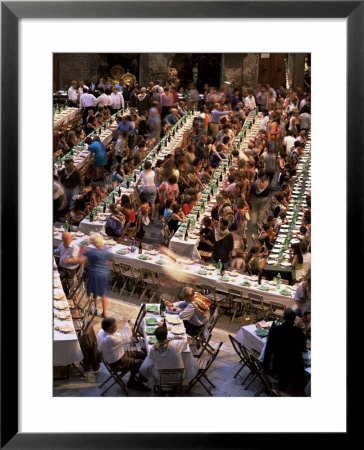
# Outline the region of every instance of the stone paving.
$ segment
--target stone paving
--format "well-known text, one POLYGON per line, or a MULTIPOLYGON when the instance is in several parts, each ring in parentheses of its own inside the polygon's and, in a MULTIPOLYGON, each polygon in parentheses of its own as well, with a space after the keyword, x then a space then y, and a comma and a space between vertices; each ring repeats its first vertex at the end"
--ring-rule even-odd
MULTIPOLYGON (((211 390, 214 396, 229 397, 241 396, 252 397, 259 386, 259 381, 255 381, 247 391, 241 383, 242 379, 238 376, 235 380, 233 377, 239 367, 238 362, 239 360, 231 345, 227 334, 235 335, 240 327, 239 322, 230 323, 230 317, 223 315, 218 321, 212 335, 211 345, 216 348, 219 342, 223 342, 220 352, 208 373, 209 378, 217 387, 211 390)), ((98 387, 109 375, 102 364, 100 369, 96 372, 92 371, 85 373, 81 367, 71 367, 69 379, 61 380, 54 380, 54 386, 53 395, 59 397, 98 397, 102 391, 98 387)), ((130 297, 125 294, 121 296, 114 292, 109 292, 108 315, 117 319, 127 318, 135 321, 140 307, 140 302, 136 296, 130 297)), ((185 396, 193 397, 210 396, 198 382, 185 396)), ((105 397, 126 396, 116 384, 115 386, 106 393, 105 397)), ((129 396, 156 396, 155 392, 145 393, 129 389, 129 396)), ((100 330, 102 318, 98 316, 94 320, 94 329, 96 333, 100 330)), ((168 292, 163 293, 166 299, 173 294, 173 286, 168 292)), ((248 373, 247 369, 243 369, 240 376, 245 377, 248 373)), ((129 375, 127 374, 123 380, 127 382, 129 375)), ((102 305, 97 305, 100 313, 102 305)))

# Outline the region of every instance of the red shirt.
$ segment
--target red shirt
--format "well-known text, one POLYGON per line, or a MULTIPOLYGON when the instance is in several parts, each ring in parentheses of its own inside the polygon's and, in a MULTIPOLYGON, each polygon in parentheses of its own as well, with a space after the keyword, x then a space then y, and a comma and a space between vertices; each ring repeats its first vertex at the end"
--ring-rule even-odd
POLYGON ((182 209, 185 215, 187 215, 192 211, 193 207, 194 206, 187 203, 184 203, 182 207, 182 209))

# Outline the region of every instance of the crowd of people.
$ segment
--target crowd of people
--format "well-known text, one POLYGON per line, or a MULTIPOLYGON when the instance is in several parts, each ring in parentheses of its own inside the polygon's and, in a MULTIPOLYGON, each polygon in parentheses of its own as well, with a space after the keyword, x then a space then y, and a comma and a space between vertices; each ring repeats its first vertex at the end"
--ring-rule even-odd
MULTIPOLYGON (((225 83, 218 88, 206 85, 201 95, 191 82, 186 91, 169 82, 151 81, 147 87, 98 84, 95 78, 89 82, 72 82, 68 92, 70 105, 79 107, 82 114, 82 124, 65 135, 54 133, 54 158, 64 155, 76 144, 83 140, 90 152, 95 153, 95 171, 81 183, 81 177, 71 158, 65 161, 65 168, 58 170, 54 180, 54 220, 61 220, 66 217, 71 225, 78 225, 110 192, 127 178, 165 134, 190 110, 199 111, 185 143, 153 166, 148 160, 136 180, 138 208, 130 201, 129 195, 122 195, 119 202, 110 206, 111 215, 105 233, 115 238, 121 236, 126 227, 133 225, 142 217, 138 238, 142 240, 150 223, 157 224, 161 229, 167 226, 172 236, 199 200, 205 187, 221 161, 231 157, 233 164, 229 169, 223 189, 218 193, 211 217, 203 218, 198 250, 210 254, 213 263, 221 262, 224 269, 232 268, 251 274, 261 274, 281 225, 286 223, 293 186, 299 174, 297 168, 300 156, 304 153, 310 127, 310 91, 302 86, 288 89, 284 86, 275 89, 268 84, 255 87, 249 81, 241 88, 225 83), (98 137, 87 137, 89 133, 100 128, 111 116, 122 109, 125 113, 118 119, 118 126, 113 136, 112 149, 109 153, 98 137), (235 149, 235 140, 249 114, 257 109, 260 119, 259 131, 249 140, 247 148, 235 149), (125 114, 126 104, 131 109, 125 114)), ((296 313, 310 330, 311 197, 308 193, 300 230, 295 236, 299 242, 290 247, 294 281, 298 283, 296 298, 298 308, 296 313)), ((116 335, 115 321, 107 317, 102 324, 103 331, 98 340, 110 364, 120 364, 131 369, 130 384, 143 390, 145 376, 134 379, 146 356, 123 353, 121 345, 129 336, 130 324, 124 323, 122 335, 116 335)), ((86 260, 97 271, 89 277, 88 292, 103 297, 103 317, 106 317, 106 277, 96 275, 101 266, 104 274, 108 256, 102 245, 102 237, 94 236, 96 249, 77 254, 69 249, 69 236, 65 232, 62 246, 60 266, 72 272, 76 264, 86 260)), ((192 292, 186 291, 184 301, 180 315, 184 319, 187 332, 192 335, 204 323, 205 317, 196 315, 191 305, 192 292)), ((180 353, 186 342, 166 343, 165 329, 156 333, 158 341, 156 348, 180 353)), ((293 314, 286 319, 290 323, 293 314)))

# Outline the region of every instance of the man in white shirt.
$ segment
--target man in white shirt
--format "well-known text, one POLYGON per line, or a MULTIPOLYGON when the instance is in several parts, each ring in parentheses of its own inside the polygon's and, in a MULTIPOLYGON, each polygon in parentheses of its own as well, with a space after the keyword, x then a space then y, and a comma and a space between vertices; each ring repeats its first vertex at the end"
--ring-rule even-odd
POLYGON ((98 109, 101 109, 101 107, 109 106, 110 100, 109 96, 105 94, 105 91, 103 87, 100 87, 98 90, 100 95, 99 96, 96 100, 96 105, 98 109))
POLYGON ((123 110, 124 108, 124 98, 121 92, 118 92, 118 90, 116 86, 113 86, 111 96, 112 101, 111 108, 111 114, 115 114, 116 112, 122 108, 123 110))
POLYGON ((80 80, 82 81, 79 81, 78 95, 79 99, 80 99, 80 98, 83 94, 84 93, 83 89, 86 88, 88 89, 88 86, 85 85, 84 81, 80 80))
POLYGON ((59 271, 62 284, 64 291, 67 297, 71 286, 70 285, 69 281, 73 278, 80 264, 70 263, 69 261, 78 256, 80 248, 76 243, 72 243, 72 238, 70 232, 64 232, 62 236, 62 242, 59 247, 58 252, 60 257, 59 262, 59 271))
POLYGON ((296 141, 296 139, 293 135, 293 133, 292 131, 288 131, 286 136, 283 139, 283 148, 284 146, 286 150, 286 154, 289 156, 294 148, 294 145, 296 141))
POLYGON ((82 117, 83 115, 83 121, 86 125, 86 121, 88 114, 89 110, 94 108, 96 104, 96 99, 94 95, 90 93, 89 92, 87 87, 84 87, 82 96, 80 98, 79 105, 79 109, 84 111, 83 112, 82 117))
MULTIPOLYGON (((158 342, 153 345, 147 358, 140 369, 140 372, 146 377, 152 376, 158 381, 158 374, 157 369, 175 369, 184 368, 184 365, 182 357, 182 353, 187 347, 187 338, 184 336, 175 336, 176 339, 172 341, 167 338, 168 332, 167 327, 161 326, 155 330, 155 336, 158 342)), ((168 381, 172 381, 172 379, 168 379, 168 381)))
POLYGON ((124 321, 120 331, 118 331, 116 320, 109 316, 102 321, 102 328, 97 335, 97 346, 105 361, 109 364, 111 368, 121 371, 126 370, 131 372, 127 387, 146 392, 150 392, 150 388, 141 383, 147 380, 140 373, 137 381, 135 378, 146 356, 145 352, 137 351, 125 351, 123 345, 130 343, 132 339, 132 331, 133 325, 131 321, 124 321))
POLYGON ((73 80, 69 89, 68 90, 68 94, 69 106, 73 107, 77 107, 78 98, 77 85, 77 81, 73 80))
POLYGON ((244 100, 244 106, 250 110, 248 111, 252 111, 256 108, 256 104, 255 99, 253 95, 253 91, 252 89, 248 89, 248 95, 244 100))
POLYGON ((172 303, 166 302, 169 311, 179 311, 179 318, 183 320, 186 329, 186 333, 191 336, 196 336, 208 321, 210 316, 209 308, 209 304, 202 304, 205 302, 201 302, 201 298, 207 301, 206 297, 201 296, 200 294, 194 293, 192 287, 184 287, 182 293, 184 300, 179 302, 172 303))

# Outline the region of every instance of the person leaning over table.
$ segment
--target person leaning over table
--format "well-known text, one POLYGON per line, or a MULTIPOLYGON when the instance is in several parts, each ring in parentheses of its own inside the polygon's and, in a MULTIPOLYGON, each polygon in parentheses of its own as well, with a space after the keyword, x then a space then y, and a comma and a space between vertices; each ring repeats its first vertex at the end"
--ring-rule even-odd
POLYGON ((62 242, 58 248, 59 260, 59 269, 60 277, 64 292, 67 298, 70 288, 69 280, 73 278, 80 264, 73 262, 73 258, 75 258, 79 255, 80 247, 76 244, 72 242, 72 238, 70 232, 64 232, 62 235, 62 242))
MULTIPOLYGON (((147 378, 151 376, 156 380, 159 378, 158 369, 180 369, 184 368, 184 365, 182 357, 182 353, 187 347, 187 338, 184 336, 176 335, 174 340, 172 341, 168 339, 168 331, 166 327, 160 326, 155 331, 155 337, 157 338, 157 342, 151 348, 149 356, 149 361, 146 359, 140 369, 140 373, 147 378)), ((168 381, 173 381, 169 377, 168 381)))
POLYGON ((72 107, 77 107, 78 98, 77 85, 77 81, 73 80, 72 82, 71 80, 71 85, 69 89, 68 90, 68 96, 69 106, 72 107))
POLYGON ((179 204, 174 203, 172 207, 172 212, 168 217, 167 221, 169 230, 173 232, 176 232, 179 227, 181 223, 185 223, 186 219, 185 215, 180 204, 179 204))
POLYGON ((234 240, 233 236, 229 231, 228 227, 229 221, 225 218, 221 218, 219 226, 206 235, 204 242, 210 244, 212 251, 212 261, 217 264, 220 259, 225 270, 227 270, 232 256, 232 252, 234 248, 234 240))
POLYGON ((101 297, 103 310, 102 317, 106 317, 107 303, 107 299, 106 295, 109 281, 109 265, 111 265, 113 261, 110 253, 105 249, 103 237, 98 233, 93 233, 90 238, 91 243, 96 247, 94 248, 90 248, 82 247, 78 257, 70 258, 68 262, 73 263, 82 263, 86 261, 88 262, 87 271, 88 269, 87 290, 87 294, 89 297, 92 293, 95 298, 99 296, 101 297))
POLYGON ((184 287, 182 290, 182 294, 183 300, 179 302, 171 303, 167 301, 165 302, 169 312, 178 312, 179 318, 183 320, 186 329, 186 333, 191 336, 197 336, 203 327, 208 321, 210 317, 210 306, 211 302, 205 297, 199 293, 195 293, 191 287, 184 287))
POLYGON ((130 343, 132 339, 132 335, 133 323, 129 320, 124 320, 120 331, 118 331, 117 321, 113 318, 105 318, 102 322, 102 328, 97 335, 97 344, 99 352, 101 352, 105 361, 109 364, 111 368, 120 371, 131 371, 127 387, 145 392, 150 392, 150 388, 144 385, 142 381, 148 381, 140 373, 137 380, 136 376, 147 354, 141 351, 125 351, 123 345, 130 343))

